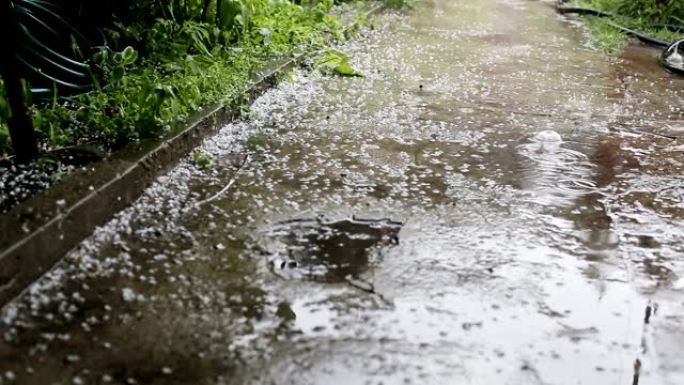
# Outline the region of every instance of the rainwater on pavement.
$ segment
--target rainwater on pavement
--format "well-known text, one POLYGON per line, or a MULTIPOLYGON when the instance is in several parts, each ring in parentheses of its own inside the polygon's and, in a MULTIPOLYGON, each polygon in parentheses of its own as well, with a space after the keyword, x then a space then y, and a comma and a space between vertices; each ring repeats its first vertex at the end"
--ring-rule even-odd
POLYGON ((342 47, 365 78, 326 77, 303 69, 257 100, 244 121, 232 123, 198 149, 213 159, 208 167, 195 166, 190 157, 161 179, 134 204, 96 232, 0 313, 0 384, 500 384, 675 385, 684 384, 684 140, 684 80, 661 70, 654 50, 633 45, 618 59, 586 47, 587 37, 581 26, 557 16, 548 2, 513 0, 426 0, 408 14, 384 14, 374 28, 342 47))

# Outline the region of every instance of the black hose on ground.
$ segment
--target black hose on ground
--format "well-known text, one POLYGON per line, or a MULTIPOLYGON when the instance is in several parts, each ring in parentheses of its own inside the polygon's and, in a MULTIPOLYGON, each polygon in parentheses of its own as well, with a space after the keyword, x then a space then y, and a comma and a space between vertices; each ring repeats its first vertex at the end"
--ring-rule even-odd
POLYGON ((656 46, 661 47, 669 47, 672 43, 668 41, 662 40, 647 34, 642 33, 638 31, 622 26, 612 22, 608 21, 607 24, 614 28, 619 30, 626 34, 634 37, 645 43, 656 46))
MULTIPOLYGON (((634 37, 647 44, 665 48, 661 55, 661 65, 673 72, 684 75, 684 56, 680 52, 680 48, 684 49, 684 40, 673 42, 662 40, 650 35, 619 25, 608 20, 607 24, 617 29, 630 36, 634 37)), ((558 0, 556 7, 557 12, 561 14, 573 14, 588 15, 600 17, 621 17, 620 15, 596 9, 566 5, 567 0, 558 0)), ((672 31, 680 32, 684 32, 684 26, 671 24, 653 24, 652 26, 658 28, 666 28, 672 31)))
POLYGON ((611 13, 596 9, 583 7, 569 6, 563 5, 563 3, 559 3, 556 8, 559 13, 563 14, 572 13, 577 14, 590 15, 602 17, 615 17, 618 15, 611 13))

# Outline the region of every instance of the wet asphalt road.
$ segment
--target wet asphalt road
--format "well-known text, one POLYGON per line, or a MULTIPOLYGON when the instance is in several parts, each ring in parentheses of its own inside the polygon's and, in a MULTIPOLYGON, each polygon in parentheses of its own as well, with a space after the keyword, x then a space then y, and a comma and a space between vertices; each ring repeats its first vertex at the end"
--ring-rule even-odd
POLYGON ((67 258, 0 313, 0 384, 529 384, 676 385, 684 383, 684 235, 684 138, 684 117, 682 113, 684 81, 659 69, 656 51, 634 45, 619 59, 588 49, 582 28, 556 16, 546 2, 507 0, 422 0, 410 14, 381 16, 377 28, 343 47, 365 78, 324 77, 303 70, 253 103, 248 119, 227 126, 199 150, 212 156, 210 167, 196 167, 189 159, 157 182, 143 197, 70 253, 67 258))

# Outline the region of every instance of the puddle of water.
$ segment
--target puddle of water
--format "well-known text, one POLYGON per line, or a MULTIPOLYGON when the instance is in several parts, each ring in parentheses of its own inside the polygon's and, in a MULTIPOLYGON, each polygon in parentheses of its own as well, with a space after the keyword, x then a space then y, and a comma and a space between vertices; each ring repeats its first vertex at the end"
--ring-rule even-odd
POLYGON ((399 244, 398 233, 402 224, 388 220, 346 220, 326 222, 320 220, 296 220, 269 226, 265 236, 276 242, 278 245, 267 245, 268 249, 277 250, 270 261, 274 272, 280 276, 299 276, 304 279, 329 283, 344 282, 351 278, 358 278, 368 267, 373 252, 383 245, 399 244))

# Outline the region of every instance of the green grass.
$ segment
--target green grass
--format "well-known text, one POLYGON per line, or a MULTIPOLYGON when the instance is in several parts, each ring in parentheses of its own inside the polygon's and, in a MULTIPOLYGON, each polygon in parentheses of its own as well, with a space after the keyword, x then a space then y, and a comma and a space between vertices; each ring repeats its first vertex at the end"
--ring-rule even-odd
POLYGON ((606 23, 606 20, 598 17, 586 16, 582 16, 581 19, 590 32, 589 44, 592 48, 614 55, 621 53, 627 45, 629 39, 627 35, 606 23))
MULTIPOLYGON (((152 25, 133 24, 122 26, 112 33, 113 46, 119 45, 119 49, 101 50, 95 58, 97 87, 93 91, 67 100, 55 99, 50 103, 32 107, 33 120, 43 151, 56 148, 86 143, 94 143, 108 149, 115 149, 126 143, 140 139, 161 136, 198 109, 218 102, 227 104, 240 98, 248 86, 252 74, 269 60, 286 57, 298 52, 320 50, 325 48, 331 38, 343 39, 340 18, 329 13, 333 1, 315 1, 300 5, 284 0, 244 0, 242 13, 229 28, 219 28, 213 23, 187 21, 180 23, 164 19, 146 21, 152 25)), ((7 112, 5 99, 0 92, 0 156, 12 153, 6 124, 7 112)), ((407 0, 387 0, 391 6, 405 6, 407 0)), ((344 4, 350 8, 361 4, 344 4)))

